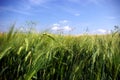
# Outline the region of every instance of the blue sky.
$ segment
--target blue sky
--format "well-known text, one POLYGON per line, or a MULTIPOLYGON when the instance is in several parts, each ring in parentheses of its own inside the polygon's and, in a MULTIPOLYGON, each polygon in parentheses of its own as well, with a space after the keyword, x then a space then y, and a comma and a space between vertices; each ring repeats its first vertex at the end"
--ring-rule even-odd
POLYGON ((106 33, 113 29, 115 25, 120 25, 120 8, 119 10, 120 4, 120 0, 0 0, 0 31, 6 31, 9 29, 10 25, 14 23, 16 24, 16 28, 19 28, 24 27, 24 30, 28 29, 28 22, 35 22, 36 26, 34 27, 37 31, 46 30, 50 30, 53 32, 62 31, 65 33, 79 34, 84 33, 88 28, 88 32, 91 33, 106 33))

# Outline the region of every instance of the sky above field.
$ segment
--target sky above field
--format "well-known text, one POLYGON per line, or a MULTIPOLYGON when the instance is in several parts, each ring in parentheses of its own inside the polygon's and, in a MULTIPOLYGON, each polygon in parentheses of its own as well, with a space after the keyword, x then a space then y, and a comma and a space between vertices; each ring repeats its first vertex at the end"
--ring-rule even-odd
POLYGON ((109 31, 113 29, 115 25, 120 25, 120 0, 0 0, 0 31, 6 31, 9 29, 10 25, 15 24, 17 29, 22 30, 26 30, 31 27, 35 29, 39 32, 40 31, 46 30, 51 31, 55 33, 61 32, 65 33, 74 34, 80 34, 85 32, 92 33, 109 33, 109 31))

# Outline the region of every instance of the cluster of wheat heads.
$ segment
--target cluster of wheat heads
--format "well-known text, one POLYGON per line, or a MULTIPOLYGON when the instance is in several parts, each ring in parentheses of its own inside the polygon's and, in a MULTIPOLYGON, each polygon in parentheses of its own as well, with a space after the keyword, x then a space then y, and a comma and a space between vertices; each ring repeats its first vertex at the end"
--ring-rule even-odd
POLYGON ((117 33, 113 35, 114 34, 98 35, 90 35, 74 36, 54 35, 56 34, 40 33, 41 34, 35 33, 25 33, 17 31, 16 31, 12 28, 9 32, 4 34, 5 35, 0 36, 0 80, 119 80, 120 78, 120 37, 117 33))

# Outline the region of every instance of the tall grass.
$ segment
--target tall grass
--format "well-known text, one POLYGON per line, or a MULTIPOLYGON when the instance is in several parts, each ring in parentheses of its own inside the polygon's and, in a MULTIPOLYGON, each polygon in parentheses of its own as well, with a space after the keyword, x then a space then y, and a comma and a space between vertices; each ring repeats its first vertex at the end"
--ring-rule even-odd
POLYGON ((68 36, 43 33, 39 34, 30 32, 29 33, 25 33, 17 31, 17 33, 12 27, 11 30, 3 35, 0 36, 0 80, 119 80, 120 78, 120 37, 118 33, 105 35, 93 35, 73 36, 68 35, 68 36))

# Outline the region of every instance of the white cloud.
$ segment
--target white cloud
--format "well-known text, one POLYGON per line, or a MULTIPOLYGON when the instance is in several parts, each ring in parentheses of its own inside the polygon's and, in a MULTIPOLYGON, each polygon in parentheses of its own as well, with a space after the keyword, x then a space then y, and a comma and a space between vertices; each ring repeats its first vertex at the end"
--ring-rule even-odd
POLYGON ((69 26, 66 26, 62 27, 64 26, 59 27, 57 26, 53 26, 51 29, 54 31, 71 31, 73 29, 69 26))
POLYGON ((53 29, 52 30, 56 31, 60 30, 60 28, 56 26, 55 26, 51 28, 53 29))
POLYGON ((106 33, 108 31, 104 29, 98 29, 97 31, 101 33, 106 33))
POLYGON ((71 31, 73 29, 69 26, 65 26, 64 25, 63 30, 67 31, 71 31))
MULTIPOLYGON (((71 31, 73 29, 71 27, 67 25, 62 25, 61 23, 57 24, 59 23, 55 23, 54 25, 53 23, 51 30, 56 31, 61 31, 66 32, 67 31, 71 31)), ((65 20, 65 22, 66 22, 66 21, 65 20)))
POLYGON ((52 24, 52 26, 51 30, 55 31, 68 32, 73 30, 72 27, 71 28, 68 24, 69 21, 64 19, 65 20, 58 21, 58 23, 56 23, 52 24), (66 25, 66 23, 67 23, 67 24, 66 25))
POLYGON ((105 34, 110 33, 110 30, 102 29, 96 29, 98 30, 92 31, 92 34, 105 34))
POLYGON ((55 31, 61 30, 60 29, 60 24, 56 23, 52 25, 54 27, 50 28, 55 31))

